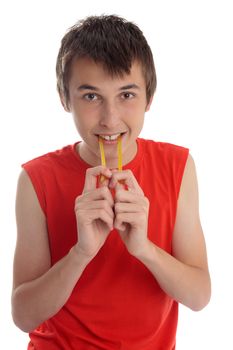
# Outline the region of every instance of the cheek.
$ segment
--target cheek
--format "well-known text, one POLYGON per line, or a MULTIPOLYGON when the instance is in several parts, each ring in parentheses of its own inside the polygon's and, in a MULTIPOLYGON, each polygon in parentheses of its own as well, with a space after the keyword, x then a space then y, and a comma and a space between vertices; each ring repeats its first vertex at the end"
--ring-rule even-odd
POLYGON ((89 104, 82 101, 77 101, 76 105, 74 105, 73 110, 75 117, 83 121, 84 123, 90 121, 90 123, 94 123, 98 120, 100 112, 100 110, 97 104, 89 104))
POLYGON ((78 115, 80 116, 75 115, 74 117, 74 121, 77 128, 80 132, 81 133, 87 133, 88 131, 91 127, 91 125, 87 118, 82 118, 82 116, 78 115))
POLYGON ((125 114, 125 120, 128 125, 136 129, 141 129, 142 125, 143 126, 145 114, 145 110, 140 106, 139 108, 128 108, 128 109, 125 114))
POLYGON ((77 109, 79 110, 72 111, 74 121, 76 128, 78 131, 81 137, 84 139, 86 138, 88 134, 92 133, 96 128, 96 121, 97 121, 96 117, 92 115, 89 113, 83 113, 83 110, 81 109, 77 109))

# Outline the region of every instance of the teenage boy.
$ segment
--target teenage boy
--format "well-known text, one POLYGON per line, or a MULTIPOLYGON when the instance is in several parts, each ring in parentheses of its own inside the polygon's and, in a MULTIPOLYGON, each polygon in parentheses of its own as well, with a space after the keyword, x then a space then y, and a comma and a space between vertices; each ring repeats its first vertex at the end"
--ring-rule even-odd
POLYGON ((73 145, 37 158, 26 163, 19 178, 16 203, 18 235, 14 263, 14 279, 12 297, 13 318, 17 326, 31 335, 28 349, 44 350, 73 349, 107 349, 144 350, 175 349, 175 342, 179 302, 194 310, 201 310, 210 300, 210 281, 205 244, 198 211, 198 191, 194 162, 186 148, 166 143, 138 138, 143 126, 145 112, 149 110, 156 87, 156 77, 152 53, 140 29, 134 24, 116 16, 97 16, 88 18, 72 27, 63 38, 57 60, 57 86, 64 109, 72 113, 76 127, 82 140, 73 145), (123 169, 121 169, 121 156, 123 160, 123 169))

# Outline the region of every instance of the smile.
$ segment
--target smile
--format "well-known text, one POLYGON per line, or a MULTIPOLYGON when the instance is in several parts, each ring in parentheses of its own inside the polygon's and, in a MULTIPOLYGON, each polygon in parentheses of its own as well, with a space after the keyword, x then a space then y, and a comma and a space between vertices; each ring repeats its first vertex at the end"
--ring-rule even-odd
POLYGON ((125 131, 124 133, 120 133, 112 135, 103 135, 99 134, 98 136, 102 139, 106 141, 116 141, 119 137, 121 135, 125 134, 125 131))

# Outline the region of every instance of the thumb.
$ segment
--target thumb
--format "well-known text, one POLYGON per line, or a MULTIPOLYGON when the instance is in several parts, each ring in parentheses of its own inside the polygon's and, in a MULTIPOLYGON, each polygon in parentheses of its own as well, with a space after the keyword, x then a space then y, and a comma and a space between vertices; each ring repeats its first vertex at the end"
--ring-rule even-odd
POLYGON ((97 177, 101 175, 108 179, 111 178, 112 174, 110 170, 107 168, 103 166, 96 166, 98 167, 88 168, 86 172, 84 187, 83 190, 84 193, 95 189, 96 187, 97 181, 97 177))

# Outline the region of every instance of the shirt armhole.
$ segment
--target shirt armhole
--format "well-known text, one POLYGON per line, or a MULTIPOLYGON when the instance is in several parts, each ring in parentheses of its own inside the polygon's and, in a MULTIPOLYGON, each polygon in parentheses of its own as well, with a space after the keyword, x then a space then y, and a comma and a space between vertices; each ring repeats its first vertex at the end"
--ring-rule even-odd
POLYGON ((21 165, 28 175, 31 181, 35 191, 40 205, 42 210, 46 217, 46 204, 45 189, 42 181, 42 177, 29 163, 25 163, 21 165))
POLYGON ((184 173, 188 158, 189 154, 189 149, 185 148, 183 148, 180 157, 180 161, 178 162, 178 166, 176 171, 177 171, 176 189, 176 198, 178 202, 180 190, 181 189, 181 185, 184 173))

